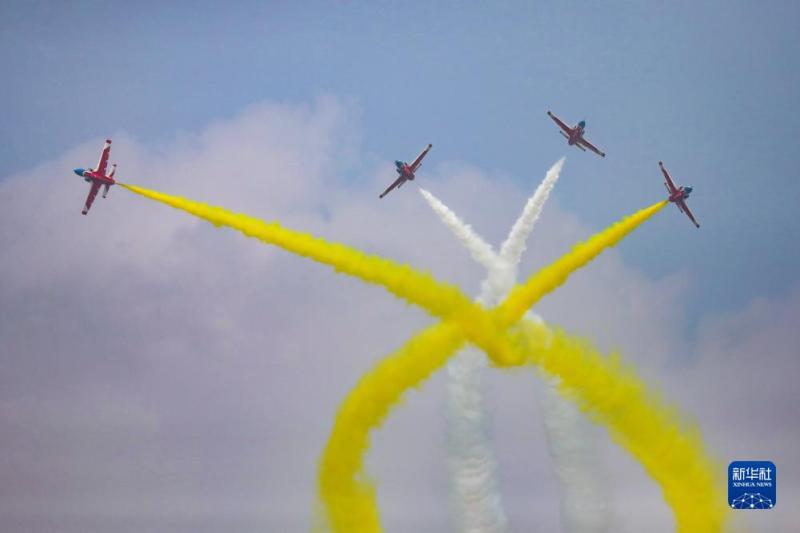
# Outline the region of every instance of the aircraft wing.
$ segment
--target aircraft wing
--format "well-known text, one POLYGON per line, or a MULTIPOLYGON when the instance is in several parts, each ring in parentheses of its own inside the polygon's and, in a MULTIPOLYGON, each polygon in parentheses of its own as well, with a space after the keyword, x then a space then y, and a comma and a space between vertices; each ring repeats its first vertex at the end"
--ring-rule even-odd
POLYGON ((413 174, 418 169, 421 164, 423 159, 427 154, 432 147, 432 144, 428 144, 427 146, 417 157, 409 166, 413 174))
POLYGON ((692 213, 683 199, 676 201, 676 203, 681 211, 687 215, 687 216, 697 228, 701 227, 694 217, 692 213))
POLYGON ((402 184, 405 180, 404 176, 400 176, 381 194, 380 193, 379 198, 382 198, 395 188, 402 184))
POLYGON ((106 140, 101 153, 100 158, 98 165, 94 170, 100 174, 105 175, 106 170, 111 146, 111 140, 106 140))
POLYGON ((565 123, 556 116, 549 111, 547 111, 548 116, 563 130, 569 134, 573 133, 572 132, 572 128, 565 123))
POLYGON ((605 153, 601 151, 585 139, 586 138, 581 137, 577 142, 602 157, 605 157, 605 153))
POLYGON ((99 190, 101 186, 100 182, 94 181, 93 179, 91 186, 82 214, 86 215, 91 207, 99 190))
POLYGON ((663 165, 663 162, 659 161, 659 166, 666 180, 665 184, 671 193, 674 193, 677 189, 669 174, 663 165))

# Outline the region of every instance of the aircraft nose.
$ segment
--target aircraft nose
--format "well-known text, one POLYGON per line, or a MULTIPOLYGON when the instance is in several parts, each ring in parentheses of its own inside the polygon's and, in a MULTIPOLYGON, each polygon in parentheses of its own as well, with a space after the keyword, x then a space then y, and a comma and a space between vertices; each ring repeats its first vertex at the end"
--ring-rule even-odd
POLYGON ((83 168, 75 168, 73 171, 76 175, 83 176, 84 170, 83 168))

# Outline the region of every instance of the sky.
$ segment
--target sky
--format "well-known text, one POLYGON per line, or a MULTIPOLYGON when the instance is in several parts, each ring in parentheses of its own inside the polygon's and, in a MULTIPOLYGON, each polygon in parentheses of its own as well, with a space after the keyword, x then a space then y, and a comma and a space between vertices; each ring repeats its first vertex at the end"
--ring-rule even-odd
MULTIPOLYGON (((482 275, 411 188, 375 198, 392 179, 391 160, 412 158, 428 142, 434 144, 419 180, 494 243, 500 240, 551 163, 567 155, 562 177, 524 258, 523 273, 556 258, 574 243, 622 216, 664 197, 657 162, 663 160, 677 182, 694 185, 690 205, 702 225, 698 231, 672 206, 541 304, 545 318, 621 351, 698 422, 721 463, 752 457, 774 460, 783 472, 779 500, 798 494, 797 393, 800 302, 796 172, 798 59, 796 2, 552 3, 242 3, 1 2, 0 55, 4 119, 0 125, 0 364, 0 529, 7 531, 137 531, 300 530, 310 524, 315 466, 338 402, 363 371, 429 320, 421 312, 319 267, 136 198, 116 187, 81 218, 86 186, 70 169, 94 164, 103 139, 112 137, 122 180, 227 206, 420 266, 475 293, 482 275), (608 154, 604 160, 568 147, 544 113, 550 109, 571 124, 585 118, 588 138, 608 154)), ((387 530, 440 531, 448 527, 442 422, 443 377, 438 376, 378 433, 370 463, 381 483, 380 495, 387 530)), ((558 528, 555 491, 535 499, 532 488, 552 485, 530 373, 491 376, 489 385, 502 484, 514 530, 558 528)), ((669 514, 643 473, 609 443, 603 459, 614 472, 615 531, 635 531, 655 515, 669 532, 669 514)), ((780 506, 750 522, 760 531, 782 531, 799 518, 780 506)))

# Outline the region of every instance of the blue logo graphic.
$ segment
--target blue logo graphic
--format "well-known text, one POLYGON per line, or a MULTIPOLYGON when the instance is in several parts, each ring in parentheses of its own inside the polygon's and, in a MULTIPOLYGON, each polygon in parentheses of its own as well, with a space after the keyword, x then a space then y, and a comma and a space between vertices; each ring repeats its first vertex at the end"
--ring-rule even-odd
POLYGON ((734 509, 772 509, 776 503, 776 484, 777 474, 775 464, 769 461, 733 461, 728 468, 728 505, 734 509))

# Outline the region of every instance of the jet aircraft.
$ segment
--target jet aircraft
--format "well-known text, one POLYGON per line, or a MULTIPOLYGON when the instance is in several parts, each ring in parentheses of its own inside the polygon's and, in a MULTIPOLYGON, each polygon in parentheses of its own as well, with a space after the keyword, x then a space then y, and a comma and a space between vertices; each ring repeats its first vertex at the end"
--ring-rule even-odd
POLYGON ((566 138, 570 146, 575 146, 586 152, 587 148, 604 158, 606 154, 590 143, 583 136, 585 131, 586 123, 583 119, 574 127, 569 126, 548 110, 547 114, 563 131, 559 132, 566 138))
POLYGON ((428 151, 432 148, 432 144, 428 144, 427 146, 417 157, 411 164, 401 161, 395 161, 396 170, 399 176, 378 198, 382 198, 395 188, 398 188, 407 181, 415 179, 415 173, 420 166, 424 157, 427 155, 428 151))
POLYGON ((665 168, 663 162, 659 161, 660 168, 666 180, 664 184, 669 193, 669 201, 675 204, 679 209, 683 213, 692 221, 698 229, 700 226, 689 209, 685 201, 688 199, 693 189, 691 186, 685 186, 676 187, 669 174, 665 168))
POLYGON ((106 175, 107 165, 111 147, 111 139, 105 141, 98 165, 95 169, 88 169, 78 168, 74 169, 74 173, 84 178, 85 181, 91 184, 88 196, 82 211, 83 216, 87 214, 101 186, 104 187, 103 198, 106 198, 110 187, 115 183, 114 176, 116 169, 116 164, 112 164, 112 169, 110 173, 106 175))

